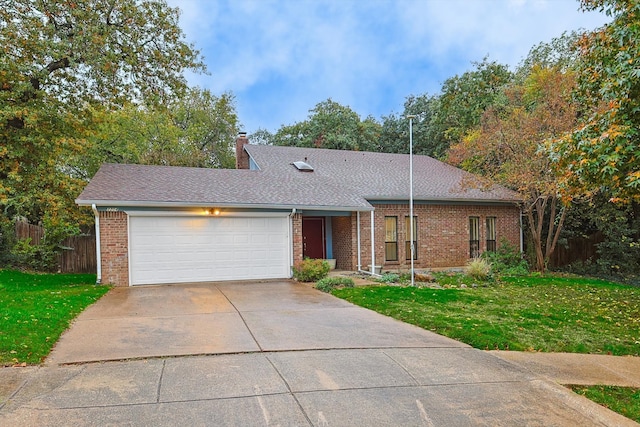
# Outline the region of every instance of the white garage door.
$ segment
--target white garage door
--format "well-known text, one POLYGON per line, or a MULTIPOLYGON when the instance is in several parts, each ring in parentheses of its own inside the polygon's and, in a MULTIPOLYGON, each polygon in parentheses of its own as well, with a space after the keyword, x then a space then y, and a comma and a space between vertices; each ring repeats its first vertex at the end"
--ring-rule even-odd
POLYGON ((289 234, 288 217, 173 217, 129 216, 130 236, 130 272, 132 285, 189 282, 278 278, 290 277, 289 234))

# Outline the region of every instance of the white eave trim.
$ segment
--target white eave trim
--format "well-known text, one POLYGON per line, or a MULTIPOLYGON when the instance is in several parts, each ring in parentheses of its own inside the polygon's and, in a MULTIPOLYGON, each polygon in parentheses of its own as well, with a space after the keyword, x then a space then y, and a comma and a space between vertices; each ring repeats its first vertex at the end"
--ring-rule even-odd
POLYGON ((136 201, 95 200, 84 200, 76 199, 75 203, 81 206, 90 206, 95 205, 99 207, 134 207, 157 208, 225 208, 248 209, 278 209, 291 211, 292 209, 303 210, 328 211, 359 211, 366 212, 375 210, 373 206, 347 206, 303 205, 281 204, 251 204, 200 202, 158 202, 136 201))
POLYGON ((244 217, 248 218, 253 217, 287 217, 292 213, 289 211, 276 212, 244 211, 228 211, 222 210, 216 215, 207 212, 203 209, 199 210, 185 211, 150 210, 141 211, 124 209, 123 211, 129 216, 134 217, 205 217, 214 218, 237 217, 244 217))
MULTIPOLYGON (((510 205, 522 203, 522 200, 516 199, 487 199, 465 198, 414 198, 414 202, 421 202, 437 204, 437 203, 444 204, 493 204, 510 205)), ((364 196, 364 197, 369 203, 386 202, 395 202, 393 203, 404 202, 409 203, 409 198, 405 199, 397 197, 364 196)))

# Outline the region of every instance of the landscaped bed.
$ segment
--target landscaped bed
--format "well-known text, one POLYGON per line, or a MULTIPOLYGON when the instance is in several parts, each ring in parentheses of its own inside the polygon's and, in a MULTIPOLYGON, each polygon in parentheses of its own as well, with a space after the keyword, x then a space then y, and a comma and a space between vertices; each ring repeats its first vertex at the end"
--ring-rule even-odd
POLYGON ((10 270, 0 270, 0 366, 22 364, 38 364, 46 357, 60 336, 68 327, 72 320, 88 306, 97 300, 109 290, 109 286, 95 286, 96 276, 89 274, 33 274, 10 270))

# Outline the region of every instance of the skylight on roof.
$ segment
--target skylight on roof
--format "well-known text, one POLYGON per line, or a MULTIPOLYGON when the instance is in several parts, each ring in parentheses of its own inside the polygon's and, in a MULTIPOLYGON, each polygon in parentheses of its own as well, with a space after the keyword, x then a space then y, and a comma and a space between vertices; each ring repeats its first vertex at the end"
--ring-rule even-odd
POLYGON ((311 166, 307 163, 303 161, 296 161, 292 163, 299 171, 306 172, 313 172, 314 170, 312 166, 311 166))

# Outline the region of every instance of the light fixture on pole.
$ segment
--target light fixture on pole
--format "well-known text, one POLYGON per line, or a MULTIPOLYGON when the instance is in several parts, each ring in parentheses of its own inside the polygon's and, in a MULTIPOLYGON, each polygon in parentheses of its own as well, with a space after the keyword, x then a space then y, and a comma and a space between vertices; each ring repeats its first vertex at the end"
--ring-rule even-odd
POLYGON ((415 286, 414 262, 415 256, 415 249, 414 244, 415 240, 414 235, 415 232, 414 227, 413 200, 413 149, 412 126, 412 120, 417 117, 414 115, 408 115, 409 123, 410 151, 409 155, 410 169, 410 184, 409 201, 410 213, 409 217, 410 239, 411 275, 411 286, 415 286))

